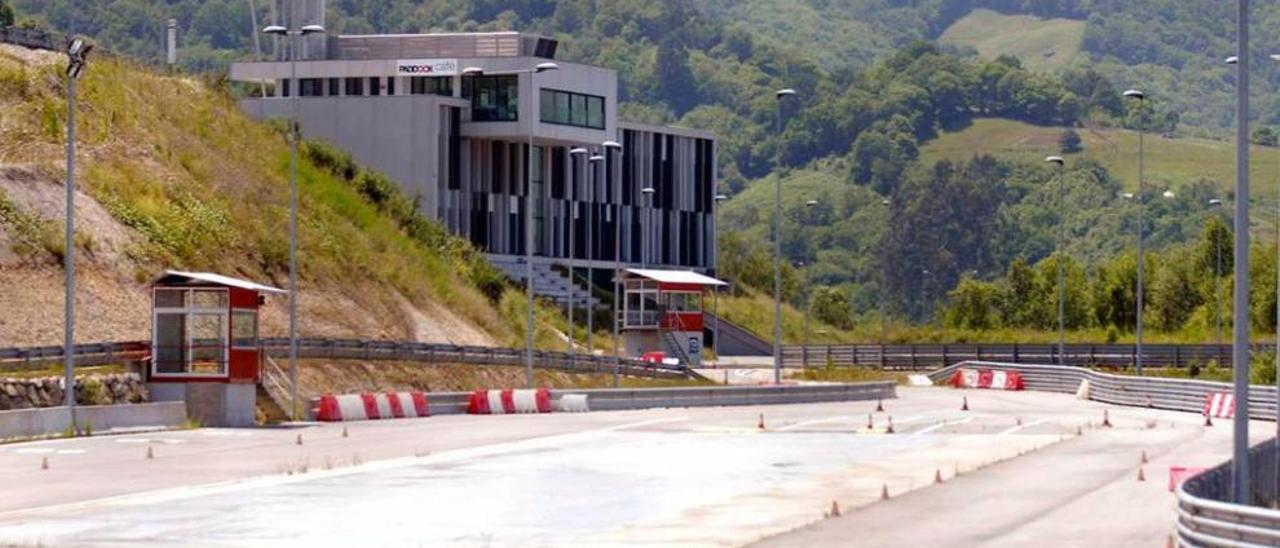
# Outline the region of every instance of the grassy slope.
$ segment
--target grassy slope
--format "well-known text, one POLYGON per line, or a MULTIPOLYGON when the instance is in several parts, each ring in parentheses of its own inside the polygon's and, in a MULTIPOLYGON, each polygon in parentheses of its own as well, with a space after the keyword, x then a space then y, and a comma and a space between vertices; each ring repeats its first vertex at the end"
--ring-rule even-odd
MULTIPOLYGON (((1038 126, 1002 119, 980 119, 961 131, 944 133, 921 148, 921 162, 927 164, 941 159, 964 160, 981 153, 1031 162, 1041 161, 1045 155, 1059 154, 1057 140, 1064 128, 1038 126)), ((1234 187, 1235 167, 1234 146, 1232 142, 1193 138, 1170 139, 1149 134, 1145 139, 1145 169, 1147 182, 1162 188, 1171 188, 1203 178, 1216 182, 1227 192, 1234 187)), ((1079 154, 1063 155, 1070 161, 1074 158, 1090 158, 1103 164, 1130 189, 1136 188, 1138 139, 1136 132, 1119 129, 1079 129, 1085 149, 1079 154)), ((1251 198, 1254 205, 1253 222, 1256 231, 1259 223, 1274 219, 1274 201, 1277 196, 1277 183, 1280 179, 1280 149, 1253 146, 1251 150, 1251 198)), ((1260 232, 1271 238, 1271 230, 1260 232)))
POLYGON ((1043 19, 1027 15, 1005 15, 986 9, 978 9, 952 24, 939 38, 940 43, 974 47, 984 58, 993 59, 1003 54, 1018 57, 1029 70, 1046 70, 1068 65, 1079 51, 1085 27, 1085 21, 1066 19, 1043 19), (1050 49, 1055 53, 1048 58, 1041 54, 1050 49))
MULTIPOLYGON (((101 55, 81 83, 78 127, 81 189, 105 206, 116 220, 140 235, 119 263, 102 265, 91 252, 81 253, 88 270, 110 271, 119 284, 137 286, 164 268, 210 270, 283 284, 287 274, 287 145, 275 130, 247 119, 227 95, 188 78, 162 76, 123 60, 101 55)), ((456 261, 407 238, 395 222, 366 202, 351 187, 305 162, 300 167, 300 267, 305 311, 307 290, 330 291, 351 299, 352 309, 313 303, 312 314, 333 314, 335 318, 303 317, 303 327, 330 319, 342 323, 354 316, 396 312, 401 294, 414 304, 441 304, 491 334, 510 332, 506 322, 455 266, 456 261)), ((0 55, 0 162, 15 163, 60 179, 65 111, 57 56, 7 48, 0 55)), ((57 258, 36 250, 24 258, 28 269, 57 270, 57 258)), ((92 249, 92 233, 79 234, 86 251, 92 249)))

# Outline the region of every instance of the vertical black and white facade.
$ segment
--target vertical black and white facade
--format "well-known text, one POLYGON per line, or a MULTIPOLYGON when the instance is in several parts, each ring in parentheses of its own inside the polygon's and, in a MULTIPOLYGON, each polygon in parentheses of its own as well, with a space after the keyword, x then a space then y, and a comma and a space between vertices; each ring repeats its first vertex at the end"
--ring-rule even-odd
POLYGON ((251 83, 263 95, 242 100, 242 107, 257 118, 288 117, 296 95, 305 136, 333 141, 364 164, 387 173, 431 216, 491 255, 498 262, 523 260, 525 215, 533 215, 535 262, 611 268, 617 252, 624 265, 713 271, 716 145, 713 135, 696 130, 629 123, 617 120, 617 74, 610 69, 557 61, 558 69, 531 75, 532 67, 555 59, 556 40, 513 32, 452 34, 328 36, 321 54, 312 49, 297 64, 297 79, 292 79, 288 61, 235 63, 230 71, 233 80, 251 83), (623 144, 620 151, 605 150, 601 143, 612 140, 623 144), (531 154, 533 170, 532 185, 525 183, 531 154), (480 75, 462 75, 469 66, 480 69, 480 75), (606 157, 599 163, 587 162, 592 153, 606 157), (570 154, 577 147, 588 149, 590 154, 570 154), (533 207, 525 208, 531 193, 533 207))

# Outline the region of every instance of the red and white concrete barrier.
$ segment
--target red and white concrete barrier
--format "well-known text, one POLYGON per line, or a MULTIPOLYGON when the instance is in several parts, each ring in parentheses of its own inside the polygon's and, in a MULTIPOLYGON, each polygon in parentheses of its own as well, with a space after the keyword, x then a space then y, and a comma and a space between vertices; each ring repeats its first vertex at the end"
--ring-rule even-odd
POLYGON ((528 413, 551 413, 551 401, 549 389, 544 388, 540 389, 530 389, 478 390, 472 393, 467 410, 468 414, 505 414, 528 413))
POLYGON ((948 382, 953 386, 959 388, 977 388, 1003 390, 1024 390, 1024 383, 1020 373, 1013 371, 982 369, 959 368, 948 382))
POLYGON ((1233 418, 1235 408, 1234 401, 1234 395, 1229 393, 1213 393, 1207 395, 1203 414, 1215 418, 1233 418))
POLYGON ((315 416, 318 421, 332 422, 423 417, 429 416, 429 407, 425 392, 395 392, 335 395, 325 395, 319 398, 319 403, 315 416))

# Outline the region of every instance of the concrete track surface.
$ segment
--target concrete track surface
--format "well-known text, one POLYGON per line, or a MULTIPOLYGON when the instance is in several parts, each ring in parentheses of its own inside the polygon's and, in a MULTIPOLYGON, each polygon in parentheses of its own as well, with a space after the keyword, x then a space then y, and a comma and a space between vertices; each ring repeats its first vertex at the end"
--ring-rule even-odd
MULTIPOLYGON (((810 546, 1026 546, 1031 545, 1162 546, 1174 523, 1174 500, 1167 487, 1169 465, 1212 466, 1230 455, 1230 432, 1225 421, 1207 430, 1196 415, 1101 405, 1058 394, 899 388, 900 399, 884 401, 886 412, 874 413, 875 402, 484 417, 458 416, 268 429, 209 429, 0 445, 0 545, 380 545, 509 546, 549 545, 810 546), (1143 450, 1150 458, 1144 483, 1136 480, 1143 450), (823 518, 835 501, 844 516, 823 518), (1106 408, 1114 428, 1099 428, 1106 408), (962 397, 967 397, 971 411, 960 411, 962 397), (884 433, 892 415, 895 434, 884 433), (892 498, 879 500, 885 486, 892 498)), ((1271 424, 1253 426, 1261 440, 1271 424)))

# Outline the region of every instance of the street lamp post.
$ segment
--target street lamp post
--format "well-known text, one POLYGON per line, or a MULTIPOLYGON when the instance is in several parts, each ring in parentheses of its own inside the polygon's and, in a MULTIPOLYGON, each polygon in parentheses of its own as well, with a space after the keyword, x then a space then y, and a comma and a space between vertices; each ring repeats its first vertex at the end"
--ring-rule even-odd
POLYGON ((578 178, 579 157, 589 154, 586 148, 576 147, 569 151, 573 163, 572 176, 568 191, 569 243, 567 256, 568 260, 566 264, 569 278, 566 312, 568 321, 568 350, 571 362, 575 351, 575 338, 574 317, 575 269, 573 263, 576 258, 576 215, 577 207, 575 201, 578 178))
MULTIPOLYGON (((808 363, 809 329, 811 309, 811 293, 806 286, 804 294, 805 307, 804 326, 804 330, 802 346, 802 367, 807 369, 808 363)), ((805 218, 806 222, 812 222, 812 210, 819 202, 811 199, 805 202, 805 218)), ((799 264, 802 268, 805 264, 801 262, 799 264)))
MULTIPOLYGON (((533 178, 534 130, 536 118, 534 112, 536 103, 534 97, 536 90, 536 74, 559 69, 558 64, 551 62, 543 62, 530 69, 504 71, 503 74, 530 74, 530 79, 528 108, 527 112, 529 117, 526 168, 526 184, 524 206, 525 211, 524 234, 526 297, 527 301, 526 314, 526 386, 533 389, 534 383, 533 363, 534 359, 534 302, 535 298, 534 289, 533 254, 533 205, 532 194, 533 178)), ((485 74, 484 69, 477 67, 467 67, 461 72, 461 76, 480 76, 485 74)))
MULTIPOLYGON (((719 214, 720 204, 729 198, 723 194, 717 194, 714 198, 712 205, 713 209, 713 233, 715 236, 712 241, 713 251, 713 263, 715 268, 715 272, 718 278, 719 276, 718 236, 720 227, 719 220, 719 214)), ((721 289, 717 286, 712 288, 713 294, 714 323, 713 330, 713 352, 716 358, 717 366, 720 361, 719 341, 720 343, 720 314, 718 306, 718 295, 721 289)))
POLYGON ((780 159, 781 161, 781 135, 783 128, 783 107, 785 98, 796 96, 796 91, 790 88, 775 91, 776 106, 775 133, 777 141, 775 148, 773 162, 775 182, 775 195, 773 229, 774 259, 774 339, 773 343, 774 365, 774 378, 775 384, 781 384, 781 369, 782 361, 781 350, 782 328, 781 293, 781 230, 782 220, 780 159))
POLYGON ((291 394, 291 418, 296 422, 299 418, 298 381, 297 355, 298 351, 297 336, 297 246, 298 188, 297 183, 298 145, 301 138, 301 130, 298 98, 301 93, 296 68, 300 40, 304 36, 326 32, 323 26, 312 24, 295 29, 289 29, 280 25, 271 25, 263 29, 263 33, 287 37, 290 63, 290 77, 288 88, 290 92, 291 122, 289 134, 290 150, 290 204, 289 295, 288 299, 289 317, 289 359, 291 394))
MULTIPOLYGON (((1215 245, 1215 266, 1214 289, 1215 311, 1215 354, 1218 355, 1218 362, 1221 363, 1222 329, 1221 284, 1221 243, 1220 234, 1214 233, 1215 245)), ((1216 208, 1222 206, 1222 200, 1215 198, 1208 201, 1209 206, 1216 208)))
POLYGON ((1250 285, 1249 268, 1249 144, 1249 49, 1249 0, 1237 0, 1236 36, 1237 40, 1236 119, 1236 162, 1235 213, 1233 217, 1237 226, 1234 236, 1233 355, 1233 377, 1235 406, 1233 425, 1233 497, 1236 503, 1248 504, 1250 500, 1248 454, 1249 407, 1250 329, 1248 318, 1250 285))
POLYGON ((593 223, 594 218, 596 175, 598 165, 603 162, 605 156, 598 154, 592 154, 588 159, 588 166, 590 170, 588 179, 590 185, 587 192, 587 244, 586 248, 587 254, 587 278, 588 282, 587 309, 585 313, 587 318, 587 351, 590 356, 594 354, 593 340, 594 326, 594 313, 593 296, 590 292, 594 286, 593 279, 593 267, 591 262, 595 260, 594 239, 595 227, 593 223))
POLYGON ((1057 237, 1055 253, 1057 254, 1058 296, 1058 365, 1065 365, 1065 322, 1064 318, 1065 304, 1065 263, 1063 255, 1065 216, 1062 209, 1063 192, 1065 173, 1065 160, 1059 156, 1048 156, 1045 161, 1058 165, 1058 190, 1055 208, 1061 217, 1058 223, 1057 237))
POLYGON ((77 429, 75 418, 75 384, 73 347, 74 343, 74 298, 75 278, 74 255, 74 198, 75 190, 74 167, 76 124, 75 120, 76 108, 76 84, 86 67, 88 54, 94 47, 78 38, 71 41, 66 52, 68 56, 67 77, 68 116, 67 129, 65 193, 66 198, 64 264, 65 283, 64 310, 64 404, 71 414, 72 429, 77 429))
MULTIPOLYGON (((1142 193, 1144 181, 1144 140, 1145 128, 1140 126, 1137 130, 1139 140, 1137 192, 1134 194, 1138 209, 1137 216, 1137 282, 1136 305, 1136 347, 1135 362, 1136 372, 1140 377, 1143 373, 1143 314, 1144 292, 1144 198, 1142 193)), ((1125 97, 1136 100, 1142 105, 1146 105, 1146 96, 1144 92, 1135 89, 1131 89, 1124 92, 1125 97)))
MULTIPOLYGON (((612 196, 615 203, 614 228, 614 250, 613 307, 612 311, 613 319, 613 342, 614 366, 613 387, 617 388, 619 384, 621 357, 619 347, 619 330, 621 303, 620 287, 621 267, 621 222, 622 202, 620 184, 613 185, 612 170, 608 170, 608 166, 606 162, 606 184, 613 188, 612 196)), ((622 156, 622 145, 615 141, 606 141, 602 145, 606 157, 611 151, 617 151, 620 161, 622 156)))

